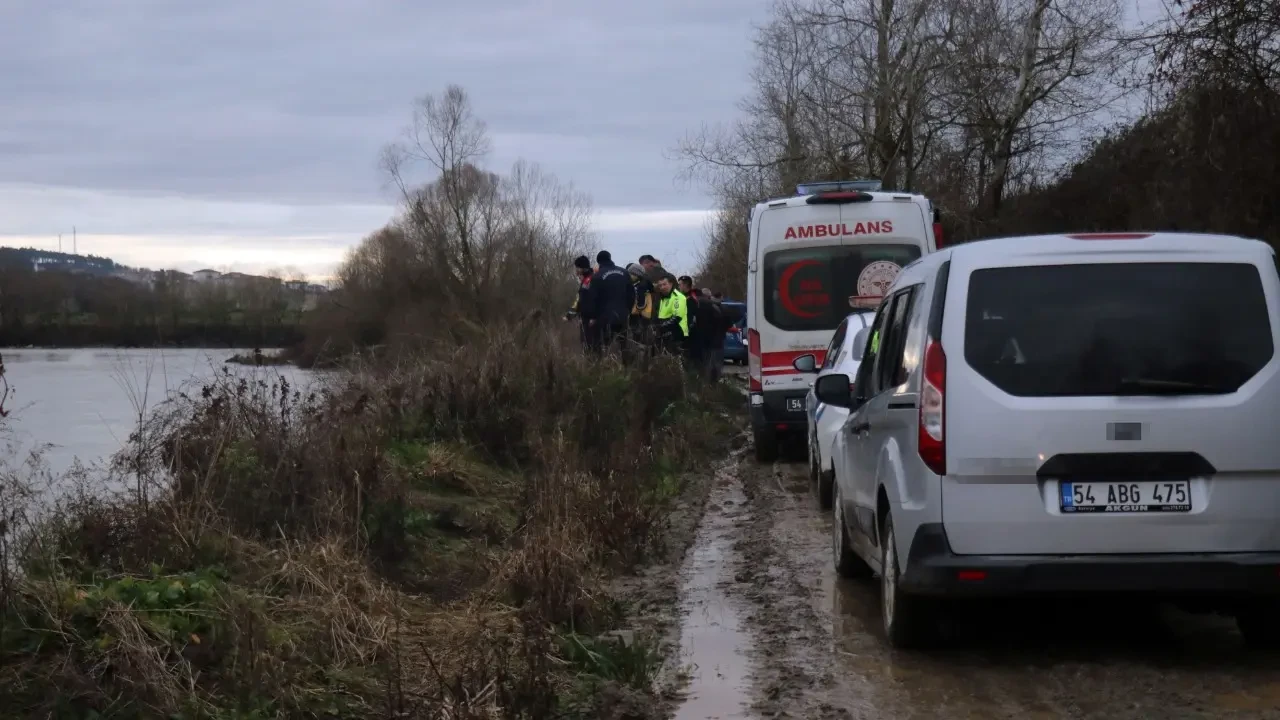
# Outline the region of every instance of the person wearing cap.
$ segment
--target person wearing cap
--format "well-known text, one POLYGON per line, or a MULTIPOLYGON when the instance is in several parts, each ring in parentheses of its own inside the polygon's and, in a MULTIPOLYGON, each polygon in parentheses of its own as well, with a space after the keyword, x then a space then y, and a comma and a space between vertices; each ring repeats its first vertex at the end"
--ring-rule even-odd
POLYGON ((603 347, 611 347, 624 333, 634 299, 634 295, 628 273, 613 262, 609 251, 602 250, 597 255, 597 268, 592 281, 592 288, 595 316, 592 321, 603 347))
POLYGON ((596 347, 595 336, 595 299, 592 287, 593 272, 589 259, 585 256, 580 256, 574 260, 575 272, 580 280, 577 294, 570 309, 565 315, 566 320, 576 317, 580 320, 581 328, 580 338, 584 348, 589 350, 596 347))

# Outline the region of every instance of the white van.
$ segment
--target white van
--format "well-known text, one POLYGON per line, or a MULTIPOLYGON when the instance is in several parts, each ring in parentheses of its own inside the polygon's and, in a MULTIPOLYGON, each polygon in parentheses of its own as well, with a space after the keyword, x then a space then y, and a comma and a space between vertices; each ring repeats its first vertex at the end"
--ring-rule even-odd
POLYGON ((805 401, 813 375, 793 368, 795 358, 812 353, 819 367, 835 329, 854 307, 876 307, 904 265, 938 249, 941 240, 937 212, 926 197, 904 192, 881 192, 879 180, 800 184, 796 196, 757 203, 750 218, 747 299, 750 403, 756 458, 768 462, 776 457, 780 433, 805 433, 807 425, 805 401))
MULTIPOLYGON (((937 603, 947 598, 1094 593, 1152 595, 1234 613, 1246 642, 1280 646, 1280 415, 1280 355, 1280 278, 1273 249, 1257 239, 1177 233, 1088 233, 986 240, 942 250, 904 269, 872 324, 873 337, 855 377, 825 373, 813 389, 822 402, 851 409, 836 442, 832 545, 837 569, 845 576, 881 574, 884 627, 893 645, 911 645, 932 640, 937 603)), ((1107 622, 1086 613, 1072 623, 1107 622)))

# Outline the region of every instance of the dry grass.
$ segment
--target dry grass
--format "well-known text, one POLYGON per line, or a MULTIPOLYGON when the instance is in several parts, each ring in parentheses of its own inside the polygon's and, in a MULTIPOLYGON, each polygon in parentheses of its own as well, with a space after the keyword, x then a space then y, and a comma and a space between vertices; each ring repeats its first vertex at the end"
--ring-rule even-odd
POLYGON ((725 409, 739 404, 731 393, 691 387, 679 366, 662 362, 639 371, 587 360, 550 342, 526 342, 517 354, 505 335, 475 347, 426 353, 355 368, 326 392, 302 393, 290 386, 224 379, 151 415, 114 466, 134 490, 124 499, 79 495, 37 521, 25 517, 4 527, 3 621, 0 625, 0 706, 23 717, 324 718, 538 718, 563 716, 585 673, 613 673, 620 682, 643 687, 650 657, 641 653, 602 662, 589 638, 619 622, 619 602, 605 593, 603 580, 642 561, 660 540, 662 517, 680 490, 679 472, 721 450, 736 420, 725 409))

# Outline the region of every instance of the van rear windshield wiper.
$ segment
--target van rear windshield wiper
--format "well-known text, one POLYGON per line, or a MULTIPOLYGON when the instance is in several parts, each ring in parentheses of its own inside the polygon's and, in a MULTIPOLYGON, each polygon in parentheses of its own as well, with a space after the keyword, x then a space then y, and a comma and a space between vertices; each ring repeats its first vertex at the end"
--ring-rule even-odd
POLYGON ((1231 390, 1220 386, 1191 382, 1138 377, 1121 379, 1116 387, 1116 393, 1124 395, 1179 395, 1202 394, 1225 394, 1231 390))

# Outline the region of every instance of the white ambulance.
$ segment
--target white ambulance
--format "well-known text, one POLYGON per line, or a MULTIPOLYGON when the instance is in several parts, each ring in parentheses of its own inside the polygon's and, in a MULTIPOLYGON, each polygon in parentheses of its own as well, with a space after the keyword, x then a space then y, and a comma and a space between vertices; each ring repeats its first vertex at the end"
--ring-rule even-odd
POLYGON ((883 192, 877 179, 799 184, 796 196, 765 201, 754 206, 749 225, 747 316, 751 416, 757 460, 768 461, 776 457, 781 435, 806 432, 805 398, 815 373, 802 373, 792 365, 796 357, 814 353, 820 368, 833 332, 852 307, 876 307, 904 265, 941 247, 938 213, 925 196, 903 192, 883 192))

